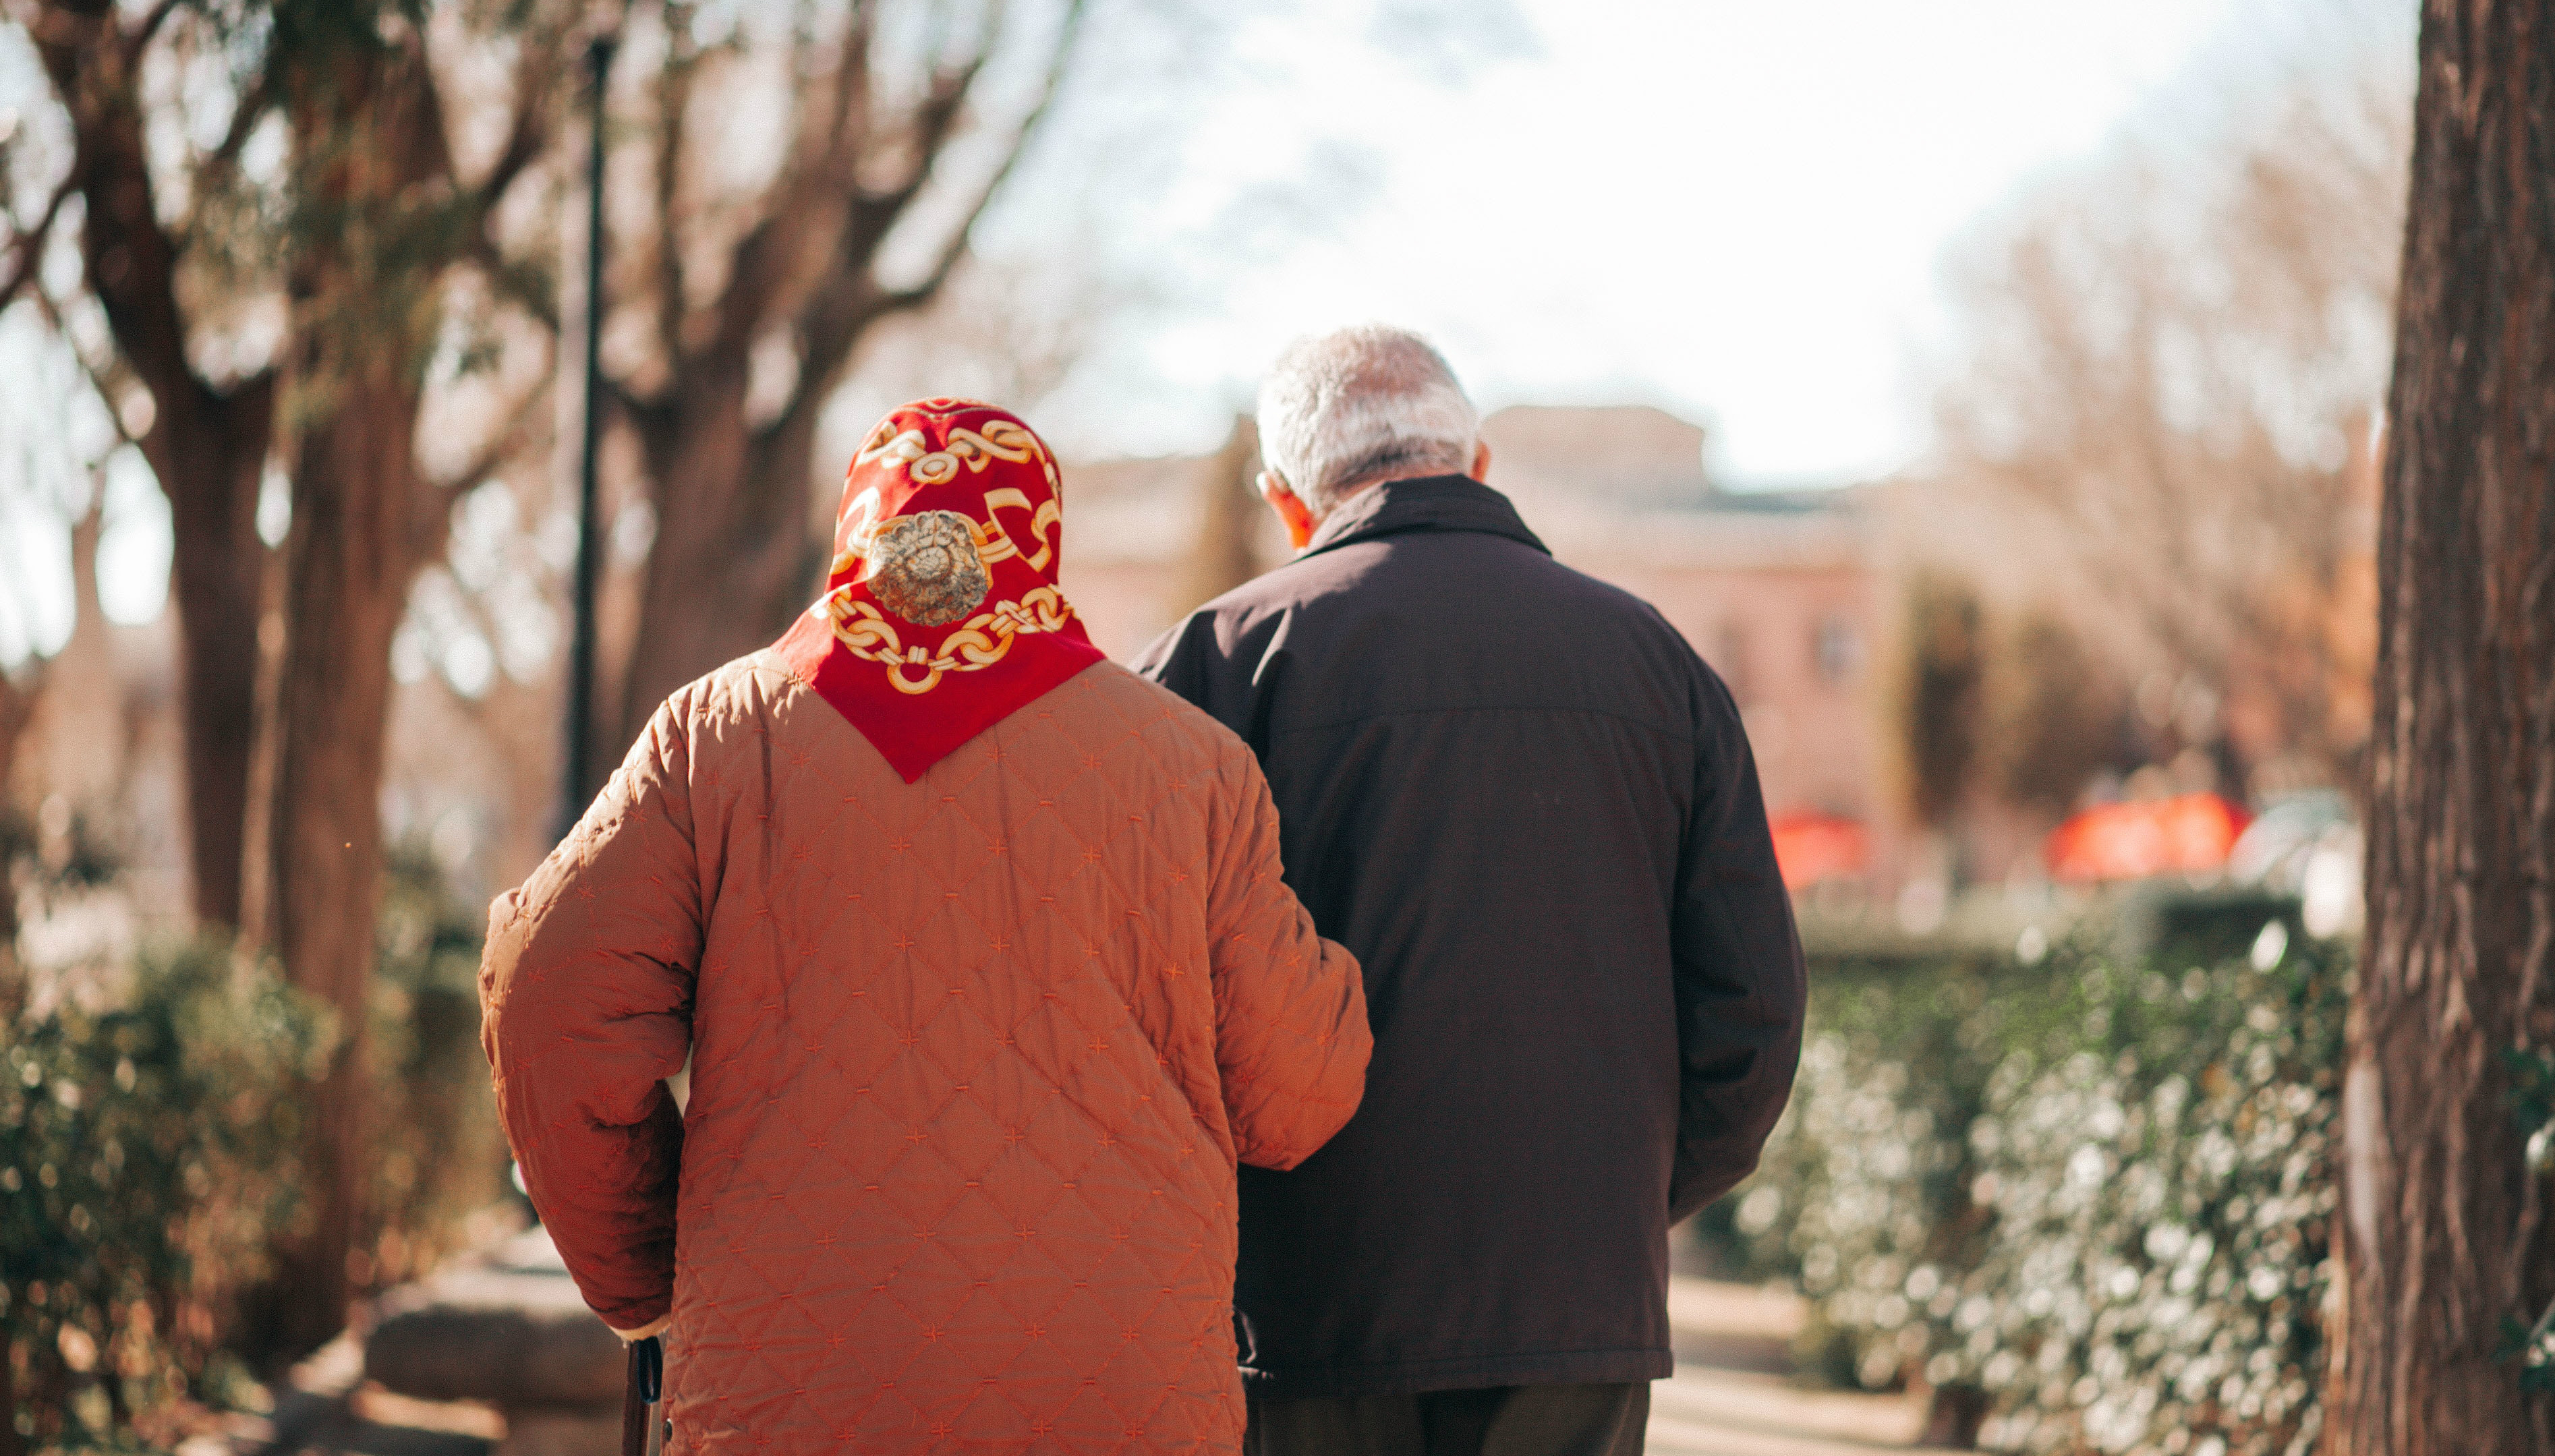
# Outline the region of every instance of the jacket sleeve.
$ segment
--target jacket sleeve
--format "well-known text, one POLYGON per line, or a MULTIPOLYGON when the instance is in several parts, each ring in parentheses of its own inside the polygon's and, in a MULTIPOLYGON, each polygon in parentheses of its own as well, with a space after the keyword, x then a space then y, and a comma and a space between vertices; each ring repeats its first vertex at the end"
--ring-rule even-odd
POLYGON ((632 1340, 662 1329, 671 1301, 680 1122, 664 1079, 680 1069, 688 1047, 695 967, 701 943, 701 906, 689 794, 689 744, 674 703, 664 707, 572 833, 522 886, 495 901, 480 979, 483 1046, 493 1067, 499 1111, 530 1195, 588 1303, 606 1323, 632 1340))
POLYGON ((1219 1068, 1227 1114, 1239 1161, 1266 1168, 1289 1169, 1308 1157, 1347 1123, 1361 1100, 1372 1043, 1359 965, 1346 949, 1316 933, 1311 917, 1282 879, 1278 816, 1262 772, 1253 757, 1238 748, 1222 775, 1222 842, 1210 846, 1212 869, 1207 898, 1219 1068))
POLYGON ((1698 662, 1698 733, 1694 795, 1682 853, 1672 930, 1681 1090, 1678 1138, 1669 1192, 1671 1222, 1680 1221, 1703 1209, 1754 1170, 1763 1147, 1788 1099, 1800 1052, 1807 978, 1789 899, 1775 858, 1753 757, 1736 705, 1720 680, 1698 662))

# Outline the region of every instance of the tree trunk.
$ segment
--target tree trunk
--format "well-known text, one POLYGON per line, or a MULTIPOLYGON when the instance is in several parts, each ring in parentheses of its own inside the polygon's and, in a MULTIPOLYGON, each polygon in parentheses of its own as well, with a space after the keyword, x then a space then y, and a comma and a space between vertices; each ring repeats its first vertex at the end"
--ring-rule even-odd
MULTIPOLYGON (((17 812, 15 768, 18 750, 39 710, 49 671, 48 664, 39 660, 28 665, 17 679, 0 671, 0 826, 17 812)), ((11 932, 0 936, 0 954, 8 954, 15 945, 14 898, 0 893, 0 929, 11 932)))
POLYGON ((192 411, 161 410, 144 447, 173 507, 173 587, 180 623, 189 846, 195 918, 205 927, 240 923, 245 827, 254 740, 261 583, 267 552, 256 529, 256 509, 271 437, 274 376, 264 373, 224 397, 185 381, 198 398, 192 411))
POLYGON ((265 548, 254 530, 258 490, 271 443, 275 380, 264 371, 222 390, 203 381, 187 358, 187 325, 177 300, 178 246, 158 218, 139 88, 139 51, 122 32, 112 7, 89 13, 48 9, 32 30, 47 72, 73 121, 74 166, 84 209, 80 240, 86 284, 102 307, 119 354, 151 396, 156 410, 141 445, 171 503, 175 544, 173 583, 181 630, 189 841, 196 917, 207 925, 238 923, 257 665, 256 631, 265 548))
POLYGON ((1254 543, 1264 508, 1256 486, 1262 464, 1255 421, 1247 416, 1237 416, 1231 435, 1203 469, 1193 487, 1199 494, 1201 510, 1197 538, 1166 605, 1172 620, 1179 620, 1197 607, 1252 579, 1259 571, 1254 543))
POLYGON ((384 856, 380 797, 392 686, 388 653, 416 566, 409 526, 420 495, 413 445, 418 399, 385 359, 340 382, 341 398, 327 420, 300 436, 287 604, 289 628, 276 719, 279 738, 271 847, 274 917, 271 942, 294 984, 335 1009, 341 1033, 326 1071, 311 1095, 312 1134, 304 1153, 304 1190, 314 1204, 308 1230, 286 1251, 292 1275, 281 1288, 274 1333, 278 1349, 312 1349, 342 1329, 353 1288, 347 1264, 364 1226, 367 992, 375 958, 374 927, 384 856))
POLYGON ((745 358, 708 353, 690 365, 671 402, 639 412, 639 433, 657 521, 616 735, 592 757, 598 782, 579 787, 581 798, 594 792, 660 704, 676 689, 727 662, 771 644, 816 596, 826 559, 813 523, 816 482, 813 411, 794 412, 774 427, 755 427, 746 416, 748 369, 745 358))
POLYGON ((2369 923, 2345 1095, 2344 1207, 2349 1309, 2329 1425, 2328 1450, 2358 1456, 2517 1456, 2555 1452, 2555 1403, 2525 1389, 2508 1333, 2534 1320, 2555 1294, 2543 1182, 2527 1172, 2510 1057, 2555 1047, 2555 998, 2547 982, 2555 936, 2555 0, 2427 0, 2378 558, 2380 602, 2369 825, 2369 923))
POLYGON ((421 473, 415 448, 426 358, 439 314, 440 268, 409 252, 432 217, 409 210, 421 192, 449 176, 438 111, 419 45, 374 45, 361 36, 295 63, 289 109, 300 155, 316 161, 312 190, 344 224, 344 242, 314 243, 298 259, 292 286, 299 327, 296 387, 309 392, 297 411, 284 657, 274 712, 275 778, 268 842, 272 945, 292 982, 335 1010, 340 1037, 311 1097, 303 1172, 311 1215, 280 1248, 286 1274, 265 1298, 270 1350, 295 1353, 314 1348, 343 1329, 356 1282, 349 1261, 366 1229, 367 1009, 383 858, 381 797, 392 687, 389 651, 419 565, 440 549, 445 521, 441 495, 421 473))

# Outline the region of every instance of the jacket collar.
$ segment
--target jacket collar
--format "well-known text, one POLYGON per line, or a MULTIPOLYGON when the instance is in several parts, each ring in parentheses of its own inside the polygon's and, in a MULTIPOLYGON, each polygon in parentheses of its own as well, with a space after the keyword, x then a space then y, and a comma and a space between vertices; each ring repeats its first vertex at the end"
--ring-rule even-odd
POLYGON ((1462 474, 1389 481, 1360 491, 1332 512, 1319 527, 1297 559, 1360 541, 1412 532, 1475 532, 1505 537, 1549 554, 1549 549, 1528 530, 1507 496, 1462 474))

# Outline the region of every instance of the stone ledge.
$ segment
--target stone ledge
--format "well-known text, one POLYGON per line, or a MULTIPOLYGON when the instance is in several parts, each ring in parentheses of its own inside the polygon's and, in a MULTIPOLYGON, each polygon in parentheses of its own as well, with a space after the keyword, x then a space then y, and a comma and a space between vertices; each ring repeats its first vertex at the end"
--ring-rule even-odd
POLYGON ((507 1246, 481 1265, 456 1267, 381 1296, 365 1348, 364 1375, 391 1393, 428 1400, 476 1399, 492 1403, 507 1411, 510 1427, 530 1411, 618 1412, 627 1375, 623 1343, 587 1307, 539 1232, 507 1246))

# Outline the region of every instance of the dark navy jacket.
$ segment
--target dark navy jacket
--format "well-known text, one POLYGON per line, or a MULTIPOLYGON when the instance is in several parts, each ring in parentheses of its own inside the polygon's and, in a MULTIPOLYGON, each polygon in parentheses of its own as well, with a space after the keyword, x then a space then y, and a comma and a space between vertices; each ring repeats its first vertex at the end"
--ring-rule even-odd
POLYGON ((1236 1319, 1244 1376, 1266 1397, 1650 1380, 1670 1374, 1666 1231, 1747 1175, 1787 1097, 1800 1046, 1804 967, 1740 716, 1725 686, 1652 607, 1555 562, 1503 495, 1462 476, 1387 482, 1345 501, 1297 559, 1210 603, 1148 648, 1135 666, 1237 731, 1259 754, 1279 809, 1286 878, 1325 933, 1362 961, 1376 1045, 1361 1111, 1327 1147, 1290 1172, 1242 1169, 1236 1319))

